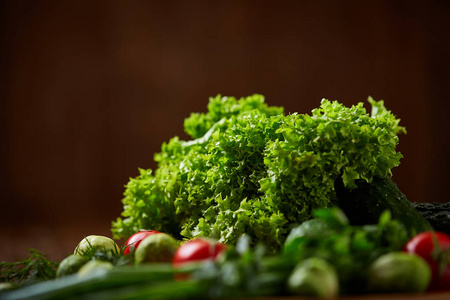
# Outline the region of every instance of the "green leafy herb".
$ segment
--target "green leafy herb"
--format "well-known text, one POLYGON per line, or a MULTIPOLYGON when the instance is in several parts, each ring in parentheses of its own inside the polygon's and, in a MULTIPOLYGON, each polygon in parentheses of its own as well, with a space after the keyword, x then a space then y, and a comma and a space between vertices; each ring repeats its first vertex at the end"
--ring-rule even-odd
POLYGON ((373 261, 383 254, 395 251, 400 251, 408 239, 408 232, 401 222, 391 219, 390 211, 385 211, 380 217, 378 224, 361 226, 351 226, 346 217, 339 208, 319 209, 313 212, 317 218, 305 222, 291 231, 284 246, 283 253, 294 261, 302 261, 311 257, 318 257, 326 260, 334 266, 338 273, 342 292, 347 294, 352 293, 366 293, 367 271, 373 261))
POLYGON ((207 113, 195 113, 185 120, 185 130, 194 140, 182 141, 177 136, 161 146, 161 152, 154 156, 158 166, 154 171, 141 169, 138 177, 130 179, 124 194, 122 217, 113 222, 112 230, 115 238, 125 238, 141 228, 147 228, 165 232, 177 237, 192 238, 198 236, 214 237, 225 243, 234 243, 244 233, 251 237, 252 244, 262 241, 276 251, 283 244, 289 228, 311 218, 312 208, 331 207, 336 203, 334 184, 337 178, 341 178, 347 188, 355 188, 355 180, 361 179, 370 182, 374 176, 390 176, 392 168, 399 165, 402 155, 395 150, 398 140, 397 134, 405 131, 395 116, 384 107, 383 101, 368 100, 372 106, 372 115, 367 114, 362 102, 352 107, 346 107, 336 101, 322 100, 320 107, 313 110, 311 115, 297 114, 283 115, 283 108, 267 106, 261 94, 239 99, 219 96, 210 99, 207 113))
POLYGON ((0 262, 0 282, 8 282, 18 286, 30 285, 36 283, 56 278, 56 270, 59 264, 58 262, 49 260, 46 256, 37 250, 33 249, 29 249, 30 253, 30 257, 16 262, 0 262))
POLYGON ((5 300, 32 299, 191 299, 221 299, 251 297, 290 296, 294 292, 304 296, 302 289, 288 290, 289 279, 298 265, 310 258, 314 258, 325 261, 335 269, 339 280, 341 295, 367 292, 368 266, 383 254, 399 250, 407 239, 406 231, 403 225, 391 218, 389 210, 382 214, 378 224, 363 226, 351 226, 343 212, 336 208, 313 210, 314 219, 306 221, 301 225, 292 229, 284 245, 283 251, 277 254, 269 253, 267 245, 262 243, 252 246, 251 236, 242 235, 238 240, 236 245, 229 245, 226 252, 216 261, 206 261, 177 268, 167 263, 116 266, 112 269, 104 272, 93 272, 85 276, 70 275, 12 291, 1 292, 0 298, 5 300), (190 273, 190 280, 179 281, 174 279, 176 273, 190 273))
POLYGON ((286 257, 281 255, 268 255, 266 246, 261 243, 252 248, 249 236, 244 235, 239 238, 235 248, 230 247, 222 258, 215 262, 207 262, 201 265, 199 269, 195 270, 192 275, 195 281, 207 283, 205 293, 210 298, 225 298, 262 297, 287 295, 286 286, 287 279, 293 267, 293 262, 286 257))

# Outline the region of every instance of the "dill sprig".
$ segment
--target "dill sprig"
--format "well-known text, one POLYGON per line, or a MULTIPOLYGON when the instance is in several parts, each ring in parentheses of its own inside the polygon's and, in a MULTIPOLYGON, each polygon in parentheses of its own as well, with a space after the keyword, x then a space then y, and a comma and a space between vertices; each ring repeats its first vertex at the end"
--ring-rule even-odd
POLYGON ((7 282, 17 286, 21 286, 28 285, 56 278, 56 270, 60 262, 49 260, 46 255, 35 249, 29 249, 30 253, 30 257, 16 262, 0 262, 0 282, 7 282))

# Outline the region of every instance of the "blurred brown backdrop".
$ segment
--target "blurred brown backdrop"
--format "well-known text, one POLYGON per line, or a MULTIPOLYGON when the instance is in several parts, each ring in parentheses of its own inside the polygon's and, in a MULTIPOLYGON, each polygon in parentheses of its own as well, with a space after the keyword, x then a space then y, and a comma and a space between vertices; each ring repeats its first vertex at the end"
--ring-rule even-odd
POLYGON ((394 169, 394 180, 411 201, 449 201, 447 189, 447 171, 449 167, 448 85, 450 78, 449 27, 450 2, 446 1, 384 1, 105 1, 2 1, 0 14, 1 32, 0 176, 1 181, 0 260, 7 260, 26 255, 28 247, 37 248, 55 258, 63 258, 83 236, 91 234, 110 234, 110 222, 120 215, 122 194, 129 177, 137 176, 139 168, 154 168, 153 154, 159 151, 161 143, 176 135, 184 138, 183 121, 192 111, 205 111, 209 96, 220 94, 239 97, 257 93, 264 94, 269 104, 285 106, 287 112, 309 113, 323 98, 336 99, 348 105, 363 101, 370 95, 385 102, 407 128, 409 134, 401 136, 399 149, 405 156, 400 167, 394 169))

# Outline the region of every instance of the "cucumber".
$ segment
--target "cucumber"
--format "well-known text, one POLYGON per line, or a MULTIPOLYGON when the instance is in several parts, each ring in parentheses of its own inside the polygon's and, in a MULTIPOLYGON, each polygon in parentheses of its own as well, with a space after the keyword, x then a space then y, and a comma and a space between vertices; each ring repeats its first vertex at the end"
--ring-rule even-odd
POLYGON ((428 231, 433 229, 429 222, 416 210, 414 206, 398 188, 396 184, 389 177, 383 178, 376 177, 369 183, 362 180, 357 182, 357 187, 351 190, 344 187, 342 181, 336 181, 335 188, 338 201, 338 206, 344 211, 352 225, 360 225, 373 224, 377 223, 382 212, 389 209, 393 218, 403 223, 411 237, 421 232, 428 231))
POLYGON ((439 203, 435 202, 429 203, 426 202, 422 203, 413 202, 413 205, 425 219, 427 219, 434 229, 434 230, 442 232, 450 235, 450 202, 443 203, 439 203))

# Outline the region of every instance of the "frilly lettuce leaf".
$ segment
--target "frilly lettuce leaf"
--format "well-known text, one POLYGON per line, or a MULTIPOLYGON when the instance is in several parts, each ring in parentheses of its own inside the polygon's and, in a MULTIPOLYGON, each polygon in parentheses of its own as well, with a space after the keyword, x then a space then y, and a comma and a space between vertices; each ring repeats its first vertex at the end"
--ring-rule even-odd
POLYGON ((376 101, 369 97, 368 101, 372 106, 372 115, 367 114, 362 102, 352 107, 346 107, 336 101, 322 100, 319 108, 313 110, 311 114, 284 114, 281 107, 268 106, 260 94, 239 99, 219 96, 210 99, 207 113, 194 113, 184 121, 185 130, 194 140, 182 141, 177 136, 162 145, 161 152, 155 155, 155 160, 158 164, 157 170, 141 170, 138 177, 130 179, 124 194, 122 217, 113 222, 112 231, 115 238, 126 238, 138 229, 147 228, 166 232, 177 237, 191 238, 199 236, 213 237, 224 243, 234 243, 244 233, 251 237, 253 243, 260 241, 272 246, 275 250, 280 248, 286 237, 289 228, 311 218, 311 210, 334 206, 336 199, 334 184, 336 179, 341 178, 347 188, 355 188, 355 180, 363 179, 370 182, 374 176, 392 176, 391 169, 399 165, 402 155, 395 149, 398 143, 398 134, 407 132, 399 124, 400 120, 384 107, 384 101, 376 101))

